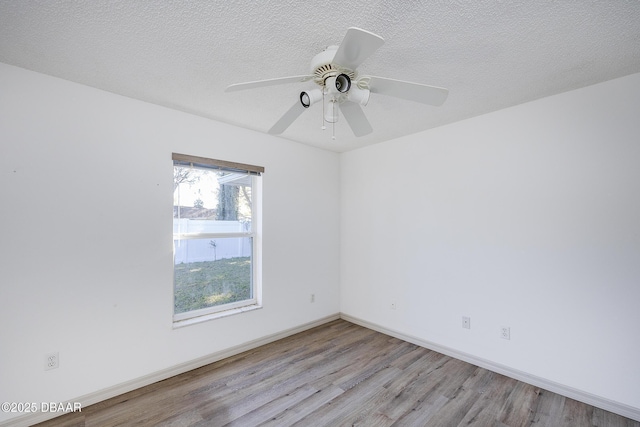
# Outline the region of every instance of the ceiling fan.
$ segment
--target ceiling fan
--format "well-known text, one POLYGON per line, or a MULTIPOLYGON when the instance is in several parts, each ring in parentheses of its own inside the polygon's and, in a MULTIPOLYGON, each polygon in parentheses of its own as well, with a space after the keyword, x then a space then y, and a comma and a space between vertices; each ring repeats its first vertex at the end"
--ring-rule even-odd
POLYGON ((373 131, 372 127, 365 115, 362 107, 367 105, 371 93, 386 95, 435 106, 442 106, 448 95, 448 89, 376 76, 358 76, 357 67, 384 44, 384 39, 376 34, 351 26, 339 46, 329 46, 311 60, 311 74, 285 77, 234 84, 227 87, 226 92, 297 82, 314 81, 319 87, 301 92, 298 101, 268 130, 269 134, 282 134, 308 107, 321 101, 323 105, 323 130, 326 122, 334 124, 333 138, 335 139, 335 125, 341 112, 356 137, 367 135, 373 131))

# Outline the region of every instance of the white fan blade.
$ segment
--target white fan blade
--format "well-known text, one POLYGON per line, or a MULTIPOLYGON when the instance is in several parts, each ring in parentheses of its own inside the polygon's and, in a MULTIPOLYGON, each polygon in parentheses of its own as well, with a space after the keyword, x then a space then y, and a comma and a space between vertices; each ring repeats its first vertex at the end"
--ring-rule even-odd
POLYGON ((225 92, 229 92, 255 88, 276 85, 290 83, 300 82, 304 82, 309 80, 314 77, 311 75, 301 75, 299 76, 294 76, 277 78, 257 81, 234 84, 228 86, 225 90, 225 92))
POLYGON ((442 105, 448 96, 448 90, 444 88, 415 83, 380 77, 369 76, 369 88, 372 93, 377 93, 409 100, 425 104, 436 106, 442 105))
POLYGON ((269 134, 273 134, 275 135, 283 133, 306 109, 301 103, 302 102, 298 101, 271 127, 268 132, 269 134))
POLYGON ((336 53, 332 62, 349 69, 354 70, 365 60, 380 47, 384 44, 384 39, 377 35, 367 31, 351 26, 348 30, 336 53))
POLYGON ((360 105, 352 102, 347 101, 340 105, 340 109, 345 119, 356 137, 360 137, 371 133, 373 130, 360 105))

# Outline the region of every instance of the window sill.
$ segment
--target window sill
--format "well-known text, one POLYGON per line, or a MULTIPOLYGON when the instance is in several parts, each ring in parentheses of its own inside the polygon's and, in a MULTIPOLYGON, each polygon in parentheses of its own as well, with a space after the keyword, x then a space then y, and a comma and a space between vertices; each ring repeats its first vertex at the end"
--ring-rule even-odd
POLYGON ((173 322, 173 329, 175 329, 216 319, 221 318, 259 309, 261 309, 263 305, 255 304, 245 306, 222 311, 199 316, 181 320, 173 322))

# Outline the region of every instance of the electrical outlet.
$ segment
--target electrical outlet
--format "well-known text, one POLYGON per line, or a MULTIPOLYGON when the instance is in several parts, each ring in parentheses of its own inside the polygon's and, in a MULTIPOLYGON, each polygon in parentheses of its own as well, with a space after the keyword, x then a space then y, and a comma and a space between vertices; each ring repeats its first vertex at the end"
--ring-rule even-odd
POLYGON ((310 301, 312 303, 316 302, 315 301, 315 294, 311 294, 310 301))
POLYGON ((503 339, 510 340, 510 327, 502 327, 501 330, 501 338, 503 339))
POLYGON ((44 369, 46 370, 50 370, 55 369, 59 367, 59 353, 57 352, 53 352, 55 353, 50 353, 45 355, 44 364, 44 369))
POLYGON ((469 329, 470 329, 470 317, 463 316, 462 319, 462 328, 469 329))

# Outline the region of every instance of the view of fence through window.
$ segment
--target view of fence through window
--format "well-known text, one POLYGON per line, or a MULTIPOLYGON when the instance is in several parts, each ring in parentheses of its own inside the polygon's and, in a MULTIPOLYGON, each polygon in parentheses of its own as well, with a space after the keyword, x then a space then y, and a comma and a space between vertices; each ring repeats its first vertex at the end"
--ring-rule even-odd
POLYGON ((188 166, 174 162, 174 203, 173 222, 174 244, 174 315, 219 306, 233 308, 235 303, 253 299, 252 266, 253 243, 252 226, 252 175, 210 168, 188 166))

